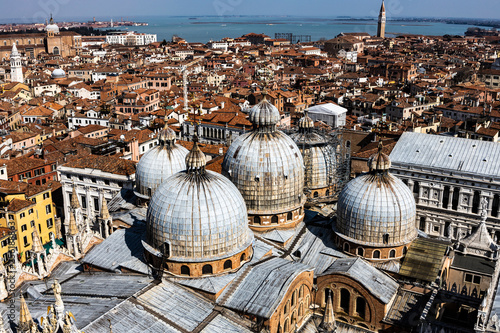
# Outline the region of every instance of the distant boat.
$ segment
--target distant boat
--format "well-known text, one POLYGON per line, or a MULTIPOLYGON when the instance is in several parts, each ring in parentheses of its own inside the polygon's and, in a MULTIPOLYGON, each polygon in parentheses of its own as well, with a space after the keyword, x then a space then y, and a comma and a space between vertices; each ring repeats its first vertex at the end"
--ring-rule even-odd
POLYGON ((225 24, 220 25, 223 27, 228 26, 225 24))

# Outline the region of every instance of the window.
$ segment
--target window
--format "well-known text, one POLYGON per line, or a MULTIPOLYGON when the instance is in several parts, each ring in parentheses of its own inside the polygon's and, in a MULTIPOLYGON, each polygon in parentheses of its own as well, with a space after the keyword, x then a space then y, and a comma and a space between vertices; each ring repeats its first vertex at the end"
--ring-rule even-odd
POLYGON ((82 209, 86 209, 87 207, 86 196, 84 195, 81 196, 82 209))
POLYGON ((51 205, 49 204, 50 205, 46 205, 46 212, 47 214, 51 213, 51 205))
POLYGON ((360 247, 358 248, 357 249, 357 253, 359 256, 363 256, 364 254, 364 249, 360 247))
POLYGON ((469 283, 480 284, 481 282, 481 276, 477 275, 474 275, 469 273, 465 273, 464 281, 469 283))
POLYGON ((389 258, 395 258, 396 252, 393 248, 389 253, 389 258))
POLYGON ((47 219, 47 228, 52 228, 54 224, 53 225, 53 220, 54 219, 51 218, 47 219))
POLYGON ((8 216, 10 220, 13 220, 14 219, 14 215, 10 214, 8 216))
POLYGON ((96 183, 97 182, 96 178, 91 178, 92 183, 96 183))
POLYGON ((358 297, 356 300, 356 311, 358 316, 364 320, 365 319, 366 311, 366 302, 362 297, 358 297))
POLYGON ((230 260, 226 260, 224 263, 224 270, 232 269, 232 261, 230 260))
POLYGON ((50 194, 51 193, 47 192, 43 194, 43 199, 48 199, 50 196, 50 194))
POLYGON ((202 267, 202 274, 204 275, 209 274, 213 274, 213 270, 211 265, 207 264, 202 267))
POLYGON ((83 176, 78 176, 78 179, 81 181, 83 181, 83 176))
POLYGON ((341 288, 341 293, 340 306, 342 311, 348 314, 349 314, 350 300, 350 292, 346 289, 341 288))
POLYGON ((93 199, 94 205, 94 209, 95 211, 99 211, 99 199, 98 197, 94 197, 93 199))
POLYGON ((20 218, 24 218, 25 217, 25 213, 24 212, 20 214, 20 218))
POLYGON ((380 258, 380 252, 379 250, 375 250, 373 253, 373 258, 378 259, 380 258))
POLYGON ((27 246, 28 245, 28 241, 27 236, 24 236, 23 239, 24 246, 27 246))
POLYGON ((349 243, 345 242, 343 246, 344 252, 349 252, 350 250, 350 248, 349 243))
POLYGON ((181 275, 185 275, 189 276, 190 274, 190 270, 188 266, 185 265, 181 267, 181 275))
POLYGON ((27 225, 25 224, 24 223, 21 227, 21 231, 26 231, 27 229, 27 225))

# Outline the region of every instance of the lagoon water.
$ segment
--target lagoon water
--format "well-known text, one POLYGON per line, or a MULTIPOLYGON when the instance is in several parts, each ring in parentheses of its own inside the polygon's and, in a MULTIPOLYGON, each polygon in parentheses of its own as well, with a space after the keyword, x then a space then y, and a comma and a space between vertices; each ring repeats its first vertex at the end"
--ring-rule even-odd
MULTIPOLYGON (((275 33, 292 33, 296 35, 310 35, 313 41, 323 38, 330 39, 342 32, 366 32, 372 35, 376 35, 377 23, 376 19, 348 19, 328 17, 306 17, 286 16, 282 17, 272 16, 245 16, 223 17, 216 16, 194 17, 185 17, 152 16, 148 17, 134 17, 133 20, 139 22, 147 22, 149 26, 126 27, 128 30, 146 33, 153 33, 158 35, 158 40, 171 40, 172 36, 176 35, 185 39, 189 42, 201 42, 205 43, 211 40, 219 40, 224 37, 239 37, 250 32, 267 34, 274 39, 275 33)), ((386 33, 389 37, 399 34, 448 35, 463 35, 469 26, 442 23, 438 22, 396 21, 388 21, 386 27, 386 33)))

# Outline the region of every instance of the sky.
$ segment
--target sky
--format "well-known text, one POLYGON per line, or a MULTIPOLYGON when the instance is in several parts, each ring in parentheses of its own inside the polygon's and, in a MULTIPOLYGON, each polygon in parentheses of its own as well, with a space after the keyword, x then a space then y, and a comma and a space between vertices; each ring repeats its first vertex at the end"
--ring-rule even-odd
MULTIPOLYGON (((104 19, 125 17, 132 19, 142 16, 160 15, 164 16, 243 15, 285 15, 333 17, 340 16, 362 17, 367 16, 377 16, 382 0, 207 0, 2 0, 2 6, 0 13, 0 20, 19 23, 42 22, 52 13, 56 21, 68 20, 74 18, 87 20, 93 17, 104 19)), ((386 0, 387 17, 450 17, 489 18, 500 19, 500 0, 386 0)))

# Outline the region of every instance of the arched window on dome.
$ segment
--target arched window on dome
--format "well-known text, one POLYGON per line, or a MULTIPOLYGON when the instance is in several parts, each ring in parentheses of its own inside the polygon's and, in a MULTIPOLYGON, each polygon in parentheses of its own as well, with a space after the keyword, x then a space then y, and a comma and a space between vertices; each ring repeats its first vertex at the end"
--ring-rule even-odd
POLYGON ((328 188, 325 193, 325 196, 329 196, 330 194, 330 192, 328 188))
POLYGON ((349 252, 350 250, 350 248, 349 243, 345 242, 343 246, 344 252, 349 252))
POLYGON ((255 216, 254 219, 254 224, 261 224, 261 221, 259 216, 255 216))
POLYGON ((224 263, 224 270, 232 269, 232 261, 230 260, 226 260, 224 263))
POLYGON ((295 290, 292 295, 291 300, 291 304, 292 308, 296 303, 297 297, 297 291, 295 290))
POLYGON ((364 249, 362 247, 358 247, 357 250, 357 255, 362 256, 364 256, 364 249))
POLYGON ((287 220, 290 221, 293 219, 293 215, 290 211, 288 214, 287 212, 287 220))
POLYGON ((396 252, 393 248, 389 253, 389 258, 395 258, 396 254, 396 252))
POLYGON ((389 234, 384 234, 383 237, 383 242, 384 244, 388 244, 389 242, 389 234))
POLYGON ((273 215, 271 219, 271 224, 278 224, 278 216, 274 215, 273 215))
POLYGON ((190 276, 190 268, 188 266, 184 265, 185 266, 181 266, 181 275, 185 275, 190 276))
POLYGON ((284 331, 285 333, 289 331, 289 323, 288 319, 286 319, 284 325, 284 331))
POLYGON ((59 49, 57 46, 53 48, 53 54, 55 55, 59 55, 60 53, 59 49))
POLYGON ((407 247, 405 246, 404 245, 403 251, 403 255, 406 255, 407 251, 407 247))
POLYGON ((240 262, 244 262, 246 259, 246 255, 247 254, 243 253, 240 258, 240 262))
POLYGON ((319 195, 318 191, 315 191, 313 195, 314 198, 317 198, 319 195))
POLYGON ((380 252, 379 250, 375 250, 373 253, 373 258, 375 259, 379 259, 380 257, 380 252))
POLYGON ((209 274, 213 274, 213 269, 211 265, 209 264, 202 266, 202 274, 205 275, 209 274))

